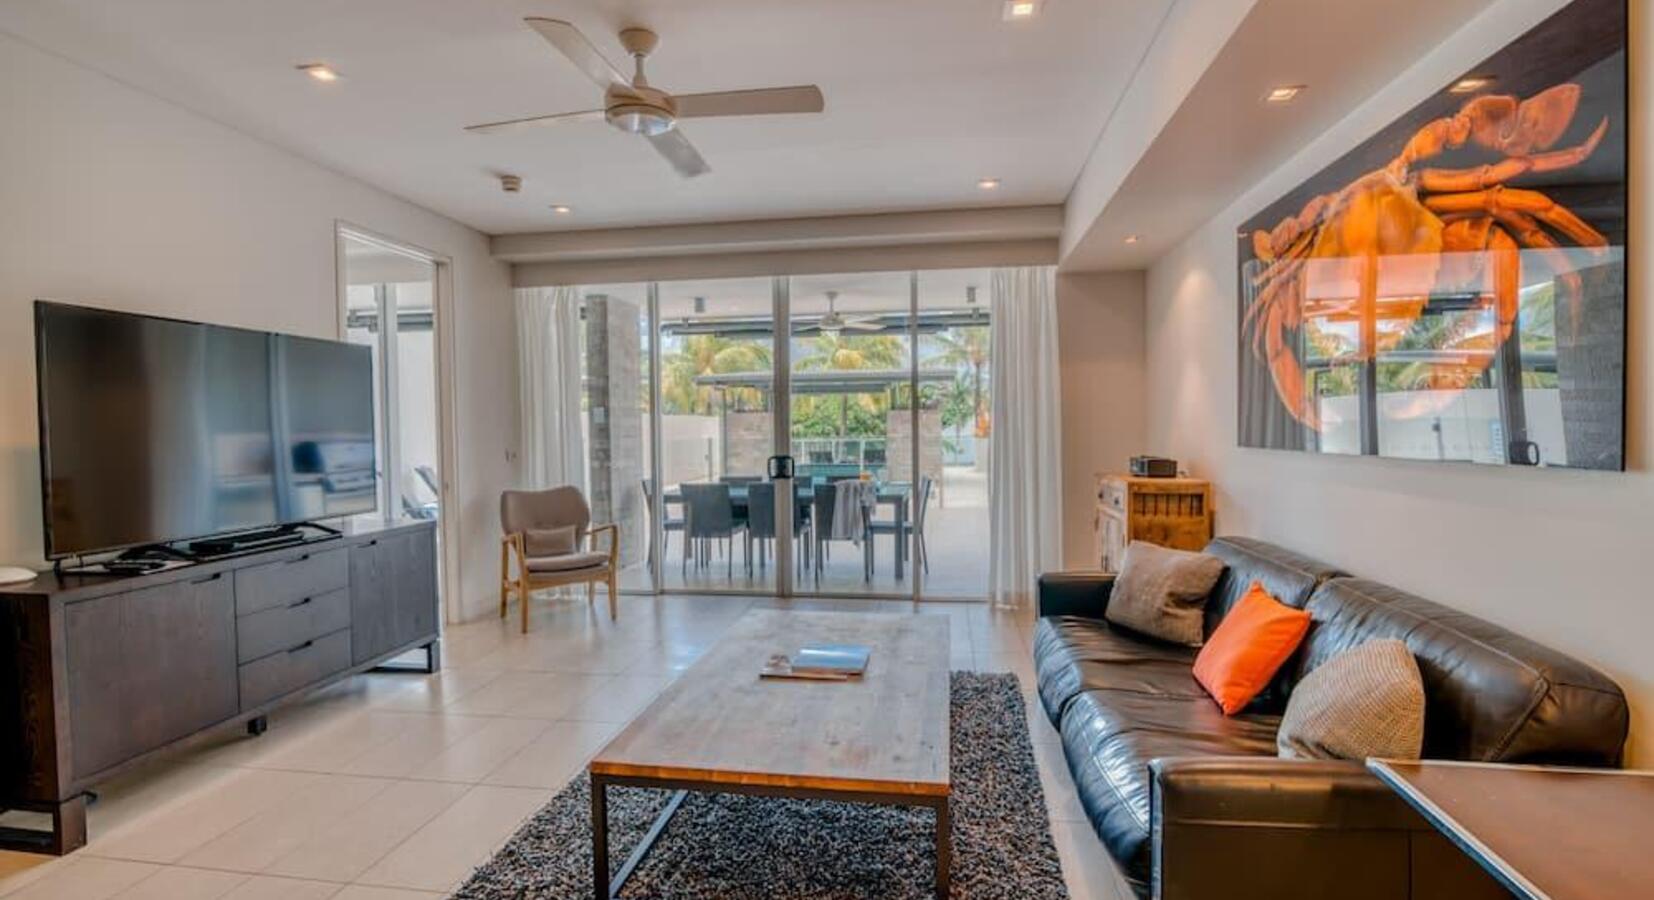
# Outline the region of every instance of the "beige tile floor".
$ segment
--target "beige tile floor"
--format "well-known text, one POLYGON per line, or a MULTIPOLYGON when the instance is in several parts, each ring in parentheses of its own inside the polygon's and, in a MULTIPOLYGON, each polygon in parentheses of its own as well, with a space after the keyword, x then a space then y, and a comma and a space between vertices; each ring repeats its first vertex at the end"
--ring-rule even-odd
MULTIPOLYGON (((271 716, 269 731, 259 738, 231 735, 103 785, 90 814, 89 846, 63 859, 0 851, 0 898, 7 900, 324 900, 407 900, 440 896, 454 888, 581 768, 585 760, 749 608, 756 606, 949 615, 954 667, 1015 672, 1031 693, 1030 621, 980 604, 864 601, 794 601, 709 597, 624 597, 616 624, 578 599, 543 597, 536 600, 530 634, 518 634, 515 617, 449 628, 444 640, 445 670, 436 675, 378 673, 359 676, 271 716)), ((1129 900, 1130 895, 1077 807, 1057 738, 1029 692, 1030 722, 1056 840, 1072 895, 1079 900, 1129 900)))

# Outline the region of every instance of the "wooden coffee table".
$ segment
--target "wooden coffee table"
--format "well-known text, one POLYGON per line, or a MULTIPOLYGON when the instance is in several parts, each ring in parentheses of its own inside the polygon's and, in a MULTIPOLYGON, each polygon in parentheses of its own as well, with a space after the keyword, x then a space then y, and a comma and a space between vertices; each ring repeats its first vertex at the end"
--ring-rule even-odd
POLYGON ((936 811, 936 897, 948 897, 951 859, 949 744, 949 626, 944 616, 773 611, 763 610, 745 614, 725 637, 671 685, 590 761, 594 895, 605 900, 618 894, 689 791, 746 794, 927 807, 936 811), (791 651, 807 643, 856 643, 873 648, 865 677, 845 682, 761 679, 757 673, 771 654, 791 651), (676 790, 666 807, 611 882, 608 862, 607 788, 616 785, 676 790))

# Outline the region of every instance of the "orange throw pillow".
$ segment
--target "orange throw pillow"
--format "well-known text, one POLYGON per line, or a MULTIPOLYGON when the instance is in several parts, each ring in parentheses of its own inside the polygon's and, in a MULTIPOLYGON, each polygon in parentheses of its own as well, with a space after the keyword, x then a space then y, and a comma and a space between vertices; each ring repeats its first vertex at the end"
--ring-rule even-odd
POLYGON ((1199 652, 1193 667, 1193 675, 1200 685, 1215 699, 1226 715, 1235 715, 1265 689, 1278 669, 1292 654, 1306 634, 1312 618, 1307 611, 1294 609, 1279 602, 1255 581, 1244 596, 1225 617, 1199 652))

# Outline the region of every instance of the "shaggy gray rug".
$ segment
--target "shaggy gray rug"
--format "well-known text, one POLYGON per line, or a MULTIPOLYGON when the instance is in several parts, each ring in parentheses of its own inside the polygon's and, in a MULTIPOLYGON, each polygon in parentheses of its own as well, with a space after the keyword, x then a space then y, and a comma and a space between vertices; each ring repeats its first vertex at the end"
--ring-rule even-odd
MULTIPOLYGON (((622 898, 733 900, 737 898, 933 898, 933 812, 911 808, 691 792, 622 892, 622 898)), ((1067 897, 1027 728, 1022 697, 1014 675, 953 672, 951 684, 951 734, 954 898, 1037 900, 1067 897)), ((592 897, 589 781, 583 773, 562 791, 454 894, 456 900, 487 900, 592 897)), ((671 795, 668 791, 615 787, 609 793, 611 872, 617 871, 671 795)))

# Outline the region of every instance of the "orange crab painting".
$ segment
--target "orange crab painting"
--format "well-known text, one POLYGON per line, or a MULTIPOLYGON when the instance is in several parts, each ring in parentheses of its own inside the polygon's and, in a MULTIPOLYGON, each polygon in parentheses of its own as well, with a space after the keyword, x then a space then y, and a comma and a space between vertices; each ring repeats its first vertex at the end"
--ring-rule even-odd
POLYGON ((1550 460, 1564 459, 1562 432, 1607 408, 1568 408, 1559 384, 1577 364, 1582 325, 1623 334, 1624 185, 1625 179, 1624 8, 1617 0, 1578 0, 1483 63, 1479 69, 1378 134, 1245 225, 1240 233, 1241 441, 1242 445, 1412 456, 1397 443, 1443 429, 1442 420, 1476 421, 1485 458, 1511 442, 1530 444, 1521 404, 1535 405, 1533 430, 1545 432, 1550 460), (1347 443, 1359 412, 1359 451, 1347 443), (1523 395, 1523 383, 1550 393, 1523 395))
MULTIPOLYGON (((1507 186, 1508 181, 1528 173, 1548 173, 1578 165, 1594 152, 1610 124, 1605 117, 1581 144, 1555 147, 1573 122, 1580 98, 1580 86, 1565 82, 1524 100, 1510 95, 1487 95, 1468 100, 1456 114, 1433 121, 1421 128, 1390 163, 1359 178, 1341 190, 1312 198, 1299 213, 1252 235, 1254 254, 1266 267, 1255 278, 1256 293, 1243 321, 1253 352, 1266 361, 1281 402, 1296 420, 1318 430, 1318 414, 1309 401, 1300 360, 1286 339, 1289 330, 1301 327, 1306 316, 1407 322, 1418 317, 1433 289, 1491 281, 1492 292, 1481 297, 1496 315, 1495 345, 1507 337, 1517 316, 1519 249, 1528 248, 1545 254, 1565 292, 1577 301, 1582 288, 1574 264, 1561 251, 1563 240, 1596 253, 1606 251, 1608 239, 1581 218, 1540 191, 1507 186), (1320 302, 1306 295, 1306 275, 1316 260, 1323 261, 1318 277, 1359 285, 1353 297, 1320 302), (1495 161, 1470 168, 1433 168, 1426 164, 1441 152, 1471 145, 1498 155, 1495 161), (1380 296, 1379 258, 1405 259, 1390 281, 1412 286, 1418 291, 1380 296)), ((1376 336, 1356 352, 1363 358, 1386 349, 1384 338, 1376 336)), ((1484 366, 1490 357, 1481 353, 1455 368, 1484 366)), ((1462 371, 1438 373, 1445 380, 1463 379, 1462 371)))

